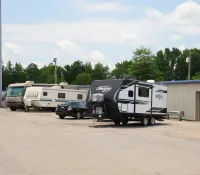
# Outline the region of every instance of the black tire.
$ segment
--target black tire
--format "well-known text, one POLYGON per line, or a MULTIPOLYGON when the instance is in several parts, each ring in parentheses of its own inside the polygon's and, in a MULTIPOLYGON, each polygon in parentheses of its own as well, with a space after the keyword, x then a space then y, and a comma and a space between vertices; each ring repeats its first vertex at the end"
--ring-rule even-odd
POLYGON ((155 123, 155 118, 153 117, 152 116, 149 120, 149 124, 152 125, 156 124, 155 123))
POLYGON ((16 111, 16 108, 12 107, 10 107, 11 112, 12 111, 16 111))
POLYGON ((66 117, 62 115, 59 115, 59 116, 60 119, 64 119, 66 117))
POLYGON ((115 119, 114 122, 116 126, 119 126, 121 124, 121 120, 119 119, 115 119))
POLYGON ((29 107, 25 107, 25 111, 24 109, 25 112, 29 112, 29 107))
POLYGON ((147 117, 143 117, 141 122, 143 126, 147 126, 149 122, 147 117))
POLYGON ((82 113, 81 115, 81 119, 84 119, 84 115, 82 113))
POLYGON ((76 118, 77 119, 81 119, 82 118, 82 114, 79 112, 77 112, 76 115, 75 119, 76 118))
POLYGON ((55 112, 56 108, 51 108, 51 112, 55 112))
POLYGON ((128 117, 124 117, 122 120, 122 124, 125 125, 129 124, 128 123, 128 117))

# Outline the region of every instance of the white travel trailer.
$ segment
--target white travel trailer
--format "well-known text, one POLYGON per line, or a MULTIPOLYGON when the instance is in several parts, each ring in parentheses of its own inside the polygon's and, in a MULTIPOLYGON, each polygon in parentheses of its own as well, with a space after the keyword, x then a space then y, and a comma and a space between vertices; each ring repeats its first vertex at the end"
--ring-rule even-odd
MULTIPOLYGON (((10 84, 8 87, 6 94, 5 100, 6 106, 10 108, 12 111, 16 111, 18 109, 24 109, 24 103, 23 99, 27 88, 30 87, 51 87, 56 85, 54 84, 48 84, 38 83, 34 83, 34 81, 27 81, 24 83, 18 83, 10 84)), ((63 82, 63 83, 58 84, 55 86, 59 86, 63 89, 79 89, 79 86, 77 85, 68 85, 68 84, 63 82)))
POLYGON ((52 87, 28 87, 26 90, 24 97, 25 111, 29 111, 30 108, 34 108, 38 109, 39 108, 43 108, 55 110, 57 106, 58 105, 63 103, 69 100, 86 100, 87 95, 87 91, 83 90, 69 89, 63 89, 59 86, 54 86, 52 87))
POLYGON ((151 124, 152 126, 155 122, 155 120, 161 121, 166 118, 167 114, 167 86, 161 85, 162 84, 157 84, 153 81, 143 82, 137 80, 125 79, 113 79, 111 80, 96 80, 92 82, 90 90, 89 90, 87 99, 88 113, 92 115, 94 119, 95 118, 99 119, 108 118, 112 120, 117 126, 122 122, 123 124, 127 124, 129 120, 141 121, 143 125, 151 124))

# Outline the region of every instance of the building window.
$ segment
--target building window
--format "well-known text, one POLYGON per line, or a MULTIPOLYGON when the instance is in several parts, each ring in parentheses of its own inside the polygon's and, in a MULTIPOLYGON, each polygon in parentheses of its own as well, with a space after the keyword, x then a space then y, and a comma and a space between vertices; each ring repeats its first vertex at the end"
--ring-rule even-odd
POLYGON ((47 96, 49 94, 47 92, 43 92, 43 96, 47 96))
POLYGON ((149 97, 149 89, 144 87, 139 87, 138 92, 138 96, 141 97, 149 97))
POLYGON ((129 90, 128 92, 128 96, 131 97, 133 97, 133 91, 129 90))
POLYGON ((82 94, 78 94, 77 97, 77 99, 82 100, 83 99, 83 95, 82 94))
POLYGON ((65 96, 65 93, 58 93, 58 98, 63 98, 64 100, 65 96))

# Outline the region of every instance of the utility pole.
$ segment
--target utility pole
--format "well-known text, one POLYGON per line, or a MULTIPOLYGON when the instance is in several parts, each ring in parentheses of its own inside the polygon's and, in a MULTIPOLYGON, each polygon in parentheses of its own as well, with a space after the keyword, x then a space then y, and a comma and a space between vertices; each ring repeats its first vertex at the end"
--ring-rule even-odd
POLYGON ((0 1, 0 108, 2 105, 2 5, 1 0, 0 1))
POLYGON ((54 57, 53 62, 55 62, 55 84, 57 84, 57 58, 55 58, 54 57))
POLYGON ((191 51, 189 51, 189 57, 186 58, 186 62, 188 63, 188 80, 190 80, 190 76, 191 72, 190 74, 191 70, 191 51))

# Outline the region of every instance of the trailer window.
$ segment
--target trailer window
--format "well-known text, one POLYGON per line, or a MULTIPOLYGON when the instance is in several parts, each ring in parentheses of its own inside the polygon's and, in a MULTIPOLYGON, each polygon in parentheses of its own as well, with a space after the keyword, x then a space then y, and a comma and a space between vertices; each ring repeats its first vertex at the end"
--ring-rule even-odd
POLYGON ((83 99, 83 95, 82 94, 78 94, 77 97, 77 99, 82 100, 83 99))
POLYGON ((128 92, 128 96, 131 97, 133 97, 133 91, 129 90, 128 92))
POLYGON ((139 87, 138 92, 138 96, 143 97, 149 97, 149 89, 144 87, 139 87))
POLYGON ((47 96, 49 94, 47 92, 43 92, 43 96, 47 96))
POLYGON ((65 98, 65 93, 58 93, 58 98, 65 98))

